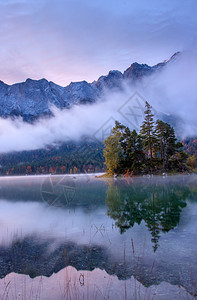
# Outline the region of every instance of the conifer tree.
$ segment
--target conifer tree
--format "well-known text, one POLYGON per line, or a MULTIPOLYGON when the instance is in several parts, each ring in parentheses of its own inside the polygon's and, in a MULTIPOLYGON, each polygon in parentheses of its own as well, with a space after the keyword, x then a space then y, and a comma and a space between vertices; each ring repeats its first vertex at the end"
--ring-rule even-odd
POLYGON ((160 120, 157 120, 156 123, 155 133, 157 138, 157 149, 161 160, 163 164, 163 168, 164 168, 168 167, 169 159, 172 155, 174 155, 177 150, 178 146, 177 142, 176 144, 176 139, 175 135, 174 128, 167 123, 164 122, 160 120))
POLYGON ((145 114, 145 118, 143 122, 141 127, 140 134, 142 138, 144 146, 144 148, 147 152, 148 156, 150 155, 151 160, 153 156, 153 151, 156 143, 156 139, 154 127, 153 115, 151 109, 152 108, 148 102, 146 101, 145 109, 146 107, 146 109, 144 113, 145 114))
POLYGON ((125 170, 129 168, 129 169, 135 173, 139 173, 140 169, 141 171, 141 166, 144 159, 143 148, 143 144, 141 136, 138 135, 136 131, 137 130, 130 131, 128 127, 127 127, 123 135, 124 139, 124 144, 123 142, 122 146, 125 156, 125 170))

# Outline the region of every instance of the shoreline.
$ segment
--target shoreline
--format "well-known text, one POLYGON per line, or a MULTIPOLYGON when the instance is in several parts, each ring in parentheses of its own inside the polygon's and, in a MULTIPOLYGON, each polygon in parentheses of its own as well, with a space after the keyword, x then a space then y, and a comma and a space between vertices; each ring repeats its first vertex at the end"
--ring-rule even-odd
POLYGON ((34 174, 30 175, 26 174, 27 175, 6 175, 0 176, 0 181, 1 179, 18 178, 32 178, 47 177, 51 176, 56 177, 61 177, 65 176, 72 177, 77 177, 88 176, 92 176, 96 177, 97 176, 101 176, 105 174, 106 173, 100 172, 102 173, 87 173, 71 174, 50 174, 52 173, 46 174, 34 174))
POLYGON ((146 177, 161 176, 165 176, 182 175, 188 175, 197 174, 197 169, 195 172, 194 170, 190 172, 187 171, 183 172, 169 172, 153 173, 142 174, 132 175, 127 175, 126 177, 126 174, 115 174, 111 175, 106 172, 104 174, 96 176, 98 178, 129 178, 142 177, 146 177))
POLYGON ((0 180, 15 179, 30 179, 30 178, 34 179, 38 178, 55 177, 82 177, 86 176, 93 177, 97 179, 105 179, 110 178, 119 179, 146 178, 150 178, 158 176, 159 177, 177 176, 180 175, 197 175, 197 172, 193 172, 178 172, 174 173, 170 172, 157 173, 153 174, 143 174, 128 176, 123 175, 125 174, 117 174, 111 175, 106 173, 101 172, 99 173, 89 173, 69 174, 47 174, 21 175, 8 175, 0 176, 0 180))

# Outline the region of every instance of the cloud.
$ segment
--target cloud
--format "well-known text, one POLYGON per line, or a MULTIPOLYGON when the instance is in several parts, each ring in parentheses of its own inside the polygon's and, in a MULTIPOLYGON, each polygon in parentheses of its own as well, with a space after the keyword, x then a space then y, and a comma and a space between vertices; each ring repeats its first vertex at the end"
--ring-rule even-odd
POLYGON ((107 99, 101 99, 98 103, 94 104, 74 106, 68 110, 66 109, 61 111, 54 107, 52 109, 54 117, 49 119, 42 119, 33 124, 24 123, 20 117, 14 120, 6 119, 0 119, 0 140, 1 146, 0 151, 2 152, 26 150, 38 149, 59 141, 78 140, 85 135, 91 136, 94 135, 110 117, 117 118, 119 116, 117 111, 122 101, 122 97, 126 94, 118 93, 116 94, 107 95, 107 99))
POLYGON ((155 109, 162 112, 176 116, 181 119, 181 127, 179 131, 183 137, 190 136, 196 136, 197 132, 197 113, 196 109, 197 105, 197 88, 196 84, 197 72, 196 66, 197 66, 197 52, 183 52, 176 62, 171 63, 164 71, 159 74, 152 76, 149 81, 147 80, 144 88, 144 92, 149 100, 151 98, 151 102, 155 109))
POLYGON ((196 68, 197 62, 197 57, 195 53, 187 52, 181 55, 177 60, 170 64, 160 72, 145 78, 142 82, 134 85, 125 84, 122 92, 112 92, 106 91, 105 95, 94 104, 73 106, 71 109, 59 110, 53 107, 54 118, 51 118, 38 120, 35 124, 29 124, 25 123, 19 118, 14 120, 6 119, 0 119, 0 152, 5 152, 27 150, 38 149, 61 141, 78 140, 85 135, 100 138, 107 127, 114 125, 114 120, 118 120, 131 128, 139 127, 143 119, 143 108, 147 99, 156 112, 175 115, 182 120, 182 136, 195 136, 197 127, 196 109, 197 99, 197 88, 196 84, 197 72, 196 68), (132 97, 137 92, 139 93, 141 109, 136 109, 137 102, 132 97), (131 108, 133 109, 133 114, 124 111, 131 108))

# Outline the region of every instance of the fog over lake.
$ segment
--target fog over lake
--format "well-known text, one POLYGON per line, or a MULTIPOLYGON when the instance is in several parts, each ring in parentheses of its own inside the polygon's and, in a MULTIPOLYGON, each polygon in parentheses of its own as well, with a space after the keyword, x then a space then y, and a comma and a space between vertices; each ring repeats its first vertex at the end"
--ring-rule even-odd
POLYGON ((193 295, 197 295, 197 287, 195 279, 197 275, 197 264, 196 260, 197 242, 196 234, 197 222, 197 175, 138 177, 131 179, 98 179, 93 175, 76 175, 74 176, 37 176, 5 177, 0 179, 0 190, 1 194, 0 207, 0 277, 3 278, 12 272, 29 275, 32 279, 42 275, 49 277, 70 266, 75 270, 92 271, 96 268, 105 271, 109 276, 114 275, 120 282, 135 279, 146 288, 165 282, 176 287, 181 285, 185 292, 193 295))

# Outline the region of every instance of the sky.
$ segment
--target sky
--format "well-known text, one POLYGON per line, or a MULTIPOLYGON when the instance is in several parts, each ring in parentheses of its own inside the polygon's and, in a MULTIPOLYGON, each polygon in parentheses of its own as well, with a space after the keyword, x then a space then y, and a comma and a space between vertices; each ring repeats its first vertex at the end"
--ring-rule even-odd
POLYGON ((71 82, 84 80, 91 82, 100 76, 106 74, 111 70, 117 69, 123 71, 136 61, 153 65, 168 58, 176 51, 197 51, 197 20, 196 16, 197 6, 197 0, 159 0, 94 0, 0 0, 0 80, 9 84, 24 81, 28 78, 36 79, 45 78, 58 84, 65 86, 71 82))
POLYGON ((123 71, 135 61, 152 65, 169 58, 177 51, 181 52, 180 57, 155 76, 146 77, 136 85, 130 86, 125 85, 122 92, 113 93, 108 91, 93 105, 86 105, 74 106, 70 109, 60 110, 53 108, 54 118, 40 119, 33 124, 24 123, 20 117, 13 120, 0 118, 0 153, 16 151, 38 149, 61 141, 78 140, 85 135, 103 139, 107 136, 100 136, 105 129, 113 126, 115 120, 138 130, 142 120, 135 124, 131 122, 127 123, 126 111, 122 111, 136 104, 127 101, 137 91, 141 97, 149 101, 156 112, 168 115, 176 115, 180 122, 179 136, 183 138, 196 136, 197 126, 197 86, 196 82, 197 74, 197 0, 174 0, 170 1, 164 0, 98 0, 94 1, 86 0, 5 0, 0 0, 0 79, 6 83, 11 84, 24 81, 28 78, 37 79, 44 78, 66 87, 70 82, 85 80, 91 82, 106 74, 111 70, 117 69, 123 71), (123 109, 122 104, 127 104, 123 109))

